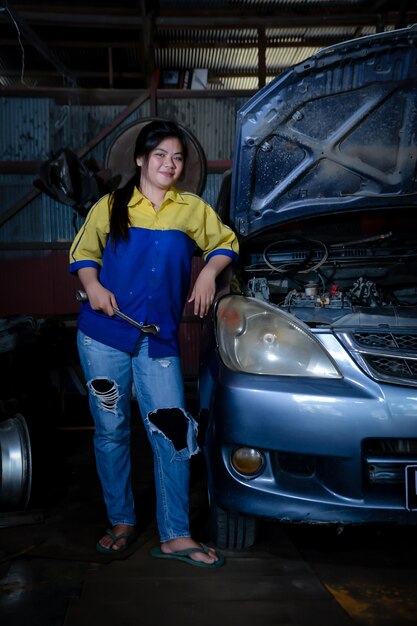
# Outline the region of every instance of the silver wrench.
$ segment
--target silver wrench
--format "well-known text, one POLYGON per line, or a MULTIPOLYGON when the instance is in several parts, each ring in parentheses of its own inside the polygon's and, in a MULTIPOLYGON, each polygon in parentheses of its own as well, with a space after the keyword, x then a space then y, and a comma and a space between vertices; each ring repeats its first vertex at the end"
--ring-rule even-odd
MULTIPOLYGON (((112 307, 114 311, 115 315, 123 319, 134 326, 142 331, 142 332, 157 335, 160 331, 160 327, 155 324, 141 324, 125 314, 116 307, 112 307)), ((82 302, 88 302, 88 296, 86 292, 79 289, 76 293, 76 297, 77 301, 82 302)))

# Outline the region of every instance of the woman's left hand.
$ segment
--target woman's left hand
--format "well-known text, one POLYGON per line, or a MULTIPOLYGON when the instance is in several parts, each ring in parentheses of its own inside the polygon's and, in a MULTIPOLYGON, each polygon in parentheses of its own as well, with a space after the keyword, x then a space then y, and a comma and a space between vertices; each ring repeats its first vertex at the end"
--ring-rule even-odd
POLYGON ((210 266, 208 263, 201 271, 195 283, 190 297, 188 302, 194 302, 194 314, 203 317, 207 314, 214 300, 216 289, 216 279, 217 273, 216 268, 210 266))

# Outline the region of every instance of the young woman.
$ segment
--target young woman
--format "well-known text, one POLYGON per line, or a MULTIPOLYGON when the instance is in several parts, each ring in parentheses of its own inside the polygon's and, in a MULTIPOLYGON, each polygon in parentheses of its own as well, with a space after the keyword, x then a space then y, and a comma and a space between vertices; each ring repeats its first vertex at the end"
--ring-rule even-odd
POLYGON ((136 521, 131 484, 130 439, 130 408, 132 383, 153 451, 157 504, 157 520, 161 544, 151 552, 154 556, 184 560, 194 565, 218 567, 224 559, 213 549, 196 542, 190 535, 188 510, 190 457, 199 451, 196 441, 197 424, 186 410, 179 354, 178 328, 189 289, 192 258, 196 245, 202 250, 205 264, 194 285, 189 301, 194 303, 194 313, 201 317, 206 315, 214 299, 216 276, 237 258, 238 246, 235 234, 222 223, 213 209, 198 196, 176 189, 187 159, 187 139, 176 123, 157 120, 145 125, 137 138, 134 154, 137 171, 135 177, 122 188, 98 201, 90 211, 70 250, 70 271, 77 273, 89 299, 80 310, 78 326, 78 349, 89 392, 90 409, 95 423, 94 443, 97 466, 111 527, 96 545, 99 552, 124 551, 134 537, 136 521), (158 334, 146 334, 113 313, 115 306, 139 323, 158 327, 158 334))

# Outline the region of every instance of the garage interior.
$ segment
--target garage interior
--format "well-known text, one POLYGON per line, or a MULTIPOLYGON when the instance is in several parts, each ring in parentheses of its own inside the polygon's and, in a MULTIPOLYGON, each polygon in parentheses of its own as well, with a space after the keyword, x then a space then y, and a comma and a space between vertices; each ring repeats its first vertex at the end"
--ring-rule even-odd
MULTIPOLYGON (((350 528, 298 527, 264 521, 257 544, 248 549, 226 552, 227 566, 215 572, 152 560, 149 548, 157 544, 151 453, 133 402, 134 488, 140 514, 140 537, 127 551, 112 558, 95 552, 95 542, 107 526, 92 451, 93 427, 76 352, 77 282, 67 271, 68 249, 91 204, 115 181, 117 146, 145 120, 157 117, 175 119, 195 136, 200 158, 196 173, 196 191, 214 207, 224 173, 232 167, 235 117, 243 104, 278 75, 327 46, 417 23, 417 6, 414 0, 165 0, 36 3, 0 0, 0 152, 0 355, 2 372, 0 406, 0 619, 2 625, 65 626, 149 623, 207 624, 224 620, 234 624, 320 624, 405 625, 417 623, 417 550, 413 528, 359 527, 350 528), (76 198, 49 195, 42 174, 44 165, 61 158, 65 150, 85 165, 94 184, 76 198)), ((186 306, 181 325, 182 359, 190 411, 198 411, 197 384, 201 323, 186 306)), ((191 492, 192 520, 195 536, 210 542, 204 462, 200 455, 193 462, 191 492)), ((202 259, 195 257, 193 277, 197 275, 202 259)))

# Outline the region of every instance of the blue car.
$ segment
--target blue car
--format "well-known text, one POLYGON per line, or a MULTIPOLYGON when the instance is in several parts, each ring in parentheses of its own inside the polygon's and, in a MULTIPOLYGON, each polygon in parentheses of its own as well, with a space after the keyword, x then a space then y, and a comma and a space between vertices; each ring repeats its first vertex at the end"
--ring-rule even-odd
POLYGON ((240 239, 240 263, 234 270, 230 289, 217 300, 205 347, 199 380, 200 404, 209 419, 205 442, 213 540, 222 548, 243 548, 254 544, 258 518, 295 522, 336 524, 379 523, 415 524, 417 520, 417 102, 417 27, 413 27, 360 38, 328 48, 271 81, 238 112, 233 166, 222 187, 217 208, 221 217, 235 229, 240 239))

